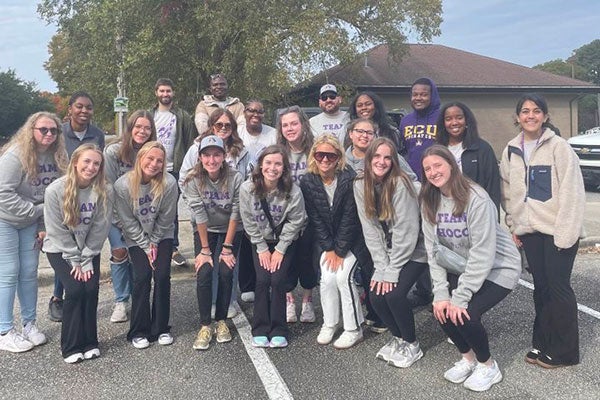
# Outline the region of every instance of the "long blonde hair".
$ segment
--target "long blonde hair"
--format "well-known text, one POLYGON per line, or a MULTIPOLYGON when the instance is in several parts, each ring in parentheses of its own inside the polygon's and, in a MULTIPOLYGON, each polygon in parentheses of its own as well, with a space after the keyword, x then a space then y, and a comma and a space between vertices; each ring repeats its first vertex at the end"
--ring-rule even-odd
POLYGON ((134 211, 139 206, 139 193, 142 182, 143 176, 141 161, 149 151, 156 148, 162 151, 165 158, 163 165, 162 171, 153 177, 150 180, 152 199, 153 198, 152 204, 155 205, 163 195, 165 190, 166 184, 165 176, 166 172, 166 151, 163 145, 157 141, 151 141, 145 143, 139 151, 133 169, 127 173, 130 186, 130 195, 134 211))
POLYGON ((42 111, 31 115, 7 144, 2 147, 0 154, 4 153, 10 148, 14 146, 18 149, 23 167, 28 179, 33 179, 38 177, 38 154, 36 142, 34 135, 34 129, 35 125, 40 118, 47 118, 52 120, 56 125, 58 129, 58 133, 55 140, 49 147, 47 151, 51 152, 54 156, 54 160, 58 171, 64 174, 68 164, 68 158, 65 146, 64 138, 62 132, 60 119, 53 113, 42 111))
POLYGON ((308 172, 319 175, 319 169, 316 160, 314 156, 316 152, 317 147, 324 144, 330 145, 335 151, 338 157, 335 172, 337 173, 341 171, 345 168, 346 164, 346 159, 345 154, 342 148, 338 139, 334 136, 330 134, 324 134, 316 139, 309 153, 307 160, 308 166, 307 168, 308 172))
POLYGON ((80 211, 80 206, 78 201, 79 187, 77 181, 77 172, 75 166, 82 154, 86 151, 93 151, 101 156, 101 163, 98 173, 93 179, 91 183, 92 190, 96 193, 97 198, 95 214, 100 211, 98 207, 102 206, 102 212, 106 215, 107 206, 106 183, 104 169, 104 158, 102 150, 95 144, 91 143, 87 143, 80 146, 73 152, 66 174, 63 202, 63 213, 64 215, 63 224, 70 228, 74 229, 79 223, 80 211))
POLYGON ((364 194, 365 210, 368 217, 376 219, 380 221, 394 221, 396 215, 393 203, 393 197, 400 180, 402 182, 411 195, 416 198, 417 194, 409 177, 400 167, 398 159, 398 155, 394 143, 389 139, 385 137, 380 137, 373 140, 366 151, 364 165, 364 194), (378 201, 375 188, 377 183, 374 176, 372 168, 372 161, 378 148, 383 145, 388 146, 391 151, 391 167, 387 174, 383 177, 381 184, 381 194, 378 201))

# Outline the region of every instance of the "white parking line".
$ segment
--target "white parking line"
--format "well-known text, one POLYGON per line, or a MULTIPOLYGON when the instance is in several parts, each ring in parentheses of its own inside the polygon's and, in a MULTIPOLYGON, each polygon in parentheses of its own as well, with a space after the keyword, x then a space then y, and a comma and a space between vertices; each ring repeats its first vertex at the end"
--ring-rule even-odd
POLYGON ((238 315, 232 319, 246 350, 262 382, 269 399, 276 400, 293 400, 293 397, 286 384, 264 349, 253 347, 251 342, 252 338, 251 330, 249 322, 244 313, 236 302, 234 305, 238 311, 238 315))
MULTIPOLYGON (((579 311, 587 314, 595 318, 600 320, 600 312, 599 312, 584 305, 577 303, 577 307, 579 311)), ((531 283, 522 279, 519 279, 519 284, 532 290, 534 289, 534 285, 531 283)))

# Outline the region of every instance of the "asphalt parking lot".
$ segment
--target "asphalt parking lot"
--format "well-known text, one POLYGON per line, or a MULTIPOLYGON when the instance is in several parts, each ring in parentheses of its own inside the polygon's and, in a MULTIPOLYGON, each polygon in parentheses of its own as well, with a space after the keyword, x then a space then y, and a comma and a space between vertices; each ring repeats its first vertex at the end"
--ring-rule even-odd
MULTIPOLYGON (((184 399, 188 398, 275 399, 430 399, 434 398, 527 399, 587 399, 600 398, 598 371, 600 367, 600 299, 598 295, 600 249, 593 245, 600 240, 600 193, 589 193, 586 211, 586 230, 589 238, 581 242, 586 245, 577 258, 572 280, 581 310, 579 316, 581 365, 548 371, 525 363, 523 357, 529 349, 533 317, 532 291, 529 287, 530 276, 522 275, 523 284, 484 317, 484 321, 489 333, 492 352, 504 374, 504 380, 486 393, 474 393, 443 380, 443 372, 458 360, 458 352, 447 341, 429 311, 423 307, 416 312, 417 334, 425 356, 407 370, 396 369, 375 358, 376 352, 390 337, 365 331, 365 340, 354 348, 342 351, 315 343, 322 319, 319 306, 317 310, 318 321, 313 324, 296 323, 291 325, 290 346, 285 349, 254 349, 249 346, 250 333, 248 322, 252 316, 252 304, 240 303, 241 313, 230 322, 234 340, 225 344, 212 344, 209 350, 200 353, 191 347, 199 327, 194 278, 190 269, 174 267, 172 282, 171 322, 175 343, 165 348, 154 344, 147 350, 135 350, 125 338, 129 323, 111 324, 109 319, 112 308, 112 288, 108 279, 103 279, 98 310, 101 358, 76 365, 65 365, 60 355, 60 324, 47 320, 47 303, 52 291, 51 274, 43 255, 40 264, 40 285, 38 303, 38 326, 48 335, 49 343, 23 354, 0 353, 0 399, 74 398, 85 399, 184 399)), ((180 249, 188 259, 192 258, 189 223, 182 221, 182 245, 180 249)), ((315 305, 320 303, 315 291, 315 305)), ((108 269, 103 265, 105 278, 108 269)))

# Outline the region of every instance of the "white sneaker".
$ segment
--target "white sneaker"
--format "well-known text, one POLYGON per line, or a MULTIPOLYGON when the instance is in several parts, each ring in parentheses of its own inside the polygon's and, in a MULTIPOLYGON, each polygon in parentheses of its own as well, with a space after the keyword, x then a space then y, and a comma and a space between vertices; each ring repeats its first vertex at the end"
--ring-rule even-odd
POLYGON ((316 321, 316 317, 315 315, 314 308, 312 300, 310 300, 310 301, 302 303, 301 315, 300 316, 300 321, 304 323, 312 323, 316 321))
POLYGON ((78 363, 84 360, 84 355, 81 353, 76 353, 64 358, 64 361, 69 364, 73 364, 78 363))
POLYGON ((359 327, 359 329, 351 331, 345 330, 340 336, 334 343, 333 346, 337 349, 347 349, 362 341, 363 337, 362 331, 359 327))
POLYGON ((233 318, 238 315, 238 311, 237 310, 233 304, 230 304, 230 305, 227 312, 227 318, 229 319, 233 318))
POLYGON ((392 337, 392 339, 381 348, 376 355, 376 358, 383 360, 387 362, 389 360, 390 356, 399 346, 403 346, 405 342, 402 338, 396 337, 392 337))
POLYGON ((45 335, 41 332, 40 332, 35 324, 35 321, 30 321, 24 326, 22 334, 23 338, 30 342, 35 346, 38 346, 46 343, 47 339, 45 335))
POLYGON ((136 337, 132 339, 132 344, 135 348, 139 349, 143 349, 148 348, 150 344, 146 337, 136 337))
POLYGON ((464 387, 473 391, 481 392, 490 389, 492 385, 500 382, 503 378, 502 374, 495 360, 493 361, 492 367, 478 362, 473 373, 463 383, 464 387))
POLYGON ((245 292, 241 293, 241 299, 243 302, 247 302, 250 303, 254 302, 255 297, 255 293, 253 292, 245 292))
POLYGON ((324 324, 321 328, 321 329, 317 338, 317 343, 322 345, 326 345, 330 343, 333 339, 333 337, 338 329, 339 328, 337 325, 333 327, 329 327, 325 325, 324 324))
POLYGON ((171 345, 174 341, 174 339, 171 333, 167 332, 168 333, 163 333, 159 335, 158 340, 158 344, 164 346, 171 345))
POLYGON ((112 316, 111 314, 110 321, 113 323, 120 323, 128 321, 128 319, 126 307, 126 302, 116 302, 113 309, 112 316))
POLYGON ((13 328, 5 334, 0 336, 0 350, 8 351, 14 353, 19 353, 28 351, 34 348, 34 344, 26 339, 13 328))
POLYGON ((293 323, 297 322, 297 316, 296 311, 295 302, 289 302, 288 300, 286 307, 286 319, 288 323, 293 323))
POLYGON ((84 360, 89 360, 94 359, 100 357, 100 352, 98 348, 93 348, 83 353, 83 356, 84 360))
POLYGON ((471 362, 464 358, 461 358, 461 360, 455 363, 453 367, 447 370, 444 374, 444 378, 450 382, 458 384, 463 382, 472 374, 475 369, 477 365, 476 359, 471 362))
POLYGON ((396 351, 390 354, 389 358, 388 363, 396 367, 401 368, 408 368, 423 356, 423 352, 421 351, 420 346, 418 341, 412 344, 405 341, 397 347, 396 351))

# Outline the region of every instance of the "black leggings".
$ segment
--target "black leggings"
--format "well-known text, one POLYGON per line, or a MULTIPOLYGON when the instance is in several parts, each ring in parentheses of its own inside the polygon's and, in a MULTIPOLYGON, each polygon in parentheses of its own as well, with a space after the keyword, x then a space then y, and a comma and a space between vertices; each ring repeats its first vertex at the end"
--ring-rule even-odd
POLYGON ((427 264, 414 261, 410 261, 401 268, 398 279, 398 283, 394 289, 384 295, 376 295, 374 291, 369 292, 372 304, 377 314, 395 337, 399 337, 412 344, 416 340, 414 316, 412 308, 406 297, 411 288, 418 278, 427 267, 427 264))
MULTIPOLYGON (((482 363, 488 361, 491 356, 489 346, 488 335, 481 321, 481 316, 497 304, 509 294, 511 290, 500 286, 486 279, 477 293, 473 294, 467 308, 470 319, 463 318, 464 325, 454 325, 448 318, 444 324, 440 323, 442 328, 448 337, 452 340, 459 351, 463 354, 473 350, 478 361, 482 363)), ((458 276, 450 273, 447 274, 450 292, 457 287, 458 280, 458 276)))
POLYGON ((82 353, 98 347, 97 328, 97 311, 99 288, 100 266, 100 255, 95 256, 92 261, 93 273, 91 279, 86 282, 77 281, 70 274, 72 268, 70 264, 64 260, 61 253, 48 253, 47 257, 58 278, 64 287, 65 293, 61 331, 61 348, 63 359, 77 353, 82 353))

